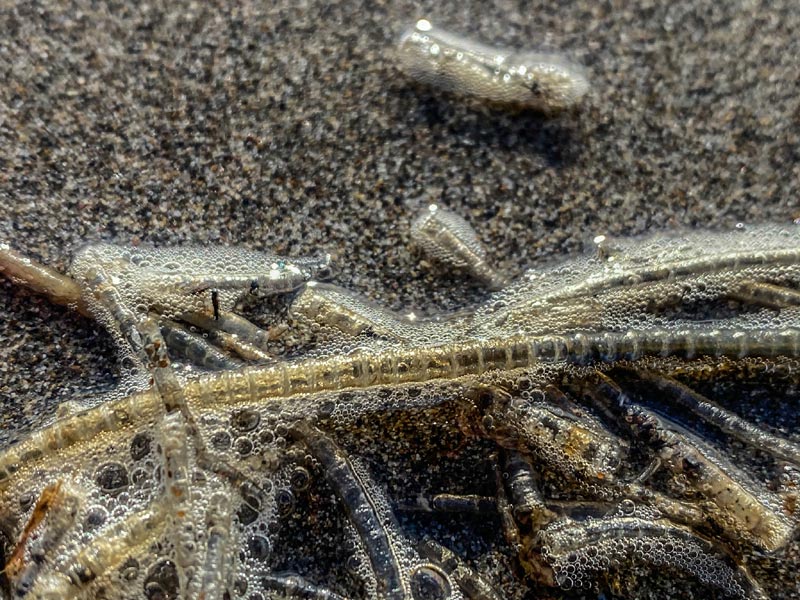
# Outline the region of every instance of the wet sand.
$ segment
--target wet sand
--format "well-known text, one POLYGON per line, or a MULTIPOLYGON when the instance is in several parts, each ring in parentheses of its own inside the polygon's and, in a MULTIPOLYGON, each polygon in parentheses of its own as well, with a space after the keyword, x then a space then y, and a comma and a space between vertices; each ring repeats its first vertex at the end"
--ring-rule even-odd
MULTIPOLYGON (((337 268, 334 280, 394 309, 447 310, 478 302, 485 292, 460 275, 428 268, 408 246, 409 225, 420 205, 438 200, 471 222, 489 247, 491 260, 512 274, 552 257, 576 253, 596 234, 624 235, 683 228, 724 228, 765 221, 789 223, 800 216, 800 82, 798 75, 800 12, 794 0, 770 2, 601 3, 585 0, 551 7, 549 2, 330 3, 282 1, 218 6, 202 2, 112 4, 102 8, 90 2, 22 2, 0 10, 0 239, 63 271, 73 250, 90 240, 160 244, 238 244, 296 255, 331 252, 337 268), (417 87, 397 72, 387 48, 419 16, 496 45, 562 50, 586 67, 593 89, 580 110, 550 118, 534 113, 508 113, 417 87)), ((107 386, 114 372, 112 344, 92 323, 16 289, 3 279, 0 283, 0 376, 1 426, 41 420, 60 400, 83 390, 107 386)), ((800 598, 796 575, 800 552, 795 544, 786 560, 773 563, 769 575, 776 598, 800 598)))

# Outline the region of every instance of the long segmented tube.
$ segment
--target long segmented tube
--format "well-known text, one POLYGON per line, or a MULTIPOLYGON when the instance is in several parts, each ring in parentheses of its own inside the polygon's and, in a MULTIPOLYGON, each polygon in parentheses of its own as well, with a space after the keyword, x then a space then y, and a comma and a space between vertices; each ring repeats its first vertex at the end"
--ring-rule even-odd
POLYGON ((270 398, 282 399, 301 394, 458 378, 492 371, 525 368, 545 363, 588 363, 594 361, 635 360, 644 356, 697 356, 707 354, 715 356, 800 356, 800 329, 734 332, 716 330, 689 332, 658 331, 596 334, 575 334, 564 336, 525 336, 474 342, 455 343, 418 349, 389 349, 376 352, 358 351, 348 355, 281 363, 272 366, 248 367, 231 372, 222 372, 187 381, 185 391, 187 399, 209 405, 216 403, 257 402, 270 398))
MULTIPOLYGON (((724 332, 714 329, 701 333, 662 331, 592 334, 574 334, 567 336, 520 336, 515 338, 449 344, 405 351, 394 349, 377 352, 356 352, 350 355, 300 361, 214 373, 187 381, 181 391, 189 403, 198 402, 202 405, 260 402, 270 398, 281 399, 303 394, 385 385, 394 385, 483 374, 490 371, 524 368, 547 362, 587 362, 592 360, 611 361, 622 358, 634 360, 649 354, 665 356, 673 355, 800 356, 800 329, 741 332, 724 332)), ((0 454, 0 485, 25 464, 53 451, 92 437, 96 433, 115 430, 135 417, 145 420, 156 411, 157 395, 149 390, 97 410, 79 413, 40 431, 24 442, 0 454)))

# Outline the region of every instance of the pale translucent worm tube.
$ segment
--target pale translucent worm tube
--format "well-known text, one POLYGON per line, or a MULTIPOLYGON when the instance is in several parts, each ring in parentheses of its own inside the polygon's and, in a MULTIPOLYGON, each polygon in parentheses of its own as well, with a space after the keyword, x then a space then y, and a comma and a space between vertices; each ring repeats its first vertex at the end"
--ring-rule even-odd
POLYGON ((426 19, 421 19, 404 33, 400 39, 397 50, 398 66, 416 81, 454 93, 479 97, 495 103, 550 112, 573 107, 585 96, 590 88, 583 67, 571 62, 562 54, 496 48, 438 28, 426 19))
POLYGON ((465 219, 437 204, 433 203, 424 208, 411 226, 411 238, 427 255, 446 265, 465 270, 492 290, 502 289, 508 282, 502 274, 488 264, 486 250, 474 229, 465 219))
POLYGON ((623 568, 632 560, 649 565, 654 568, 678 570, 686 577, 691 577, 706 585, 716 588, 731 598, 755 600, 768 600, 765 593, 744 567, 738 567, 735 562, 711 543, 695 535, 691 531, 663 520, 652 521, 634 517, 613 517, 575 522, 570 519, 560 520, 538 533, 536 542, 541 545, 542 553, 553 570, 558 586, 564 590, 589 585, 589 580, 608 571, 610 567, 623 568))

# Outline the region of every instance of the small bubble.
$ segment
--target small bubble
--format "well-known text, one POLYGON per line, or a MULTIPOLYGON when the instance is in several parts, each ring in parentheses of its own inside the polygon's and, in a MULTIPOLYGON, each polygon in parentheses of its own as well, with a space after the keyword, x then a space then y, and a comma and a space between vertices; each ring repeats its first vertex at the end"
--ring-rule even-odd
POLYGON ((108 513, 104 508, 95 506, 89 509, 87 512, 85 520, 85 528, 90 530, 98 528, 105 524, 108 517, 108 513))
POLYGON ((141 460, 150 453, 151 444, 152 440, 151 436, 147 433, 142 432, 135 435, 131 443, 131 447, 130 449, 133 460, 141 460))
POLYGON ((271 552, 271 545, 268 539, 261 535, 255 535, 247 540, 247 547, 251 556, 255 559, 262 561, 267 559, 271 552))
POLYGON ((636 507, 634 502, 630 499, 625 499, 620 503, 619 507, 622 514, 629 516, 634 514, 636 507))
POLYGON ((245 437, 240 437, 235 440, 234 445, 235 451, 243 458, 248 456, 252 453, 254 448, 253 443, 249 438, 245 437))
POLYGON ((318 409, 318 413, 321 417, 325 418, 329 417, 333 414, 336 405, 334 401, 328 400, 322 403, 318 409))
POLYGON ((279 513, 283 516, 290 514, 294 509, 296 500, 294 494, 289 490, 284 488, 277 491, 276 498, 279 513))
POLYGON ((116 494, 120 492, 129 485, 129 480, 127 470, 122 464, 116 463, 107 463, 98 469, 95 479, 102 491, 112 494, 116 494))
POLYGON ((299 491, 304 491, 309 487, 310 481, 310 475, 307 469, 303 467, 297 467, 292 472, 290 476, 290 484, 293 489, 299 491))
POLYGON ((22 511, 26 511, 32 507, 36 499, 36 495, 32 492, 25 492, 20 496, 19 501, 20 507, 22 511))
POLYGON ((248 432, 254 430, 260 424, 260 416, 256 411, 246 410, 235 411, 231 418, 231 424, 233 428, 241 432, 248 432))
POLYGON ((144 583, 144 588, 145 596, 150 600, 177 600, 180 592, 180 581, 176 565, 170 560, 165 559, 154 564, 150 569, 147 577, 144 583))
POLYGON ((444 600, 452 595, 452 589, 448 577, 442 570, 433 565, 421 565, 414 568, 410 575, 410 582, 411 594, 414 600, 444 600))
POLYGON ((237 594, 242 595, 246 593, 248 588, 248 583, 246 578, 242 577, 237 577, 234 583, 234 590, 237 594))
POLYGON ((211 444, 214 449, 218 451, 223 451, 229 449, 231 445, 232 440, 230 434, 225 431, 218 431, 211 435, 211 444))
POLYGON ((124 580, 128 581, 132 581, 139 577, 139 564, 137 560, 131 557, 127 559, 119 569, 121 575, 124 580))

